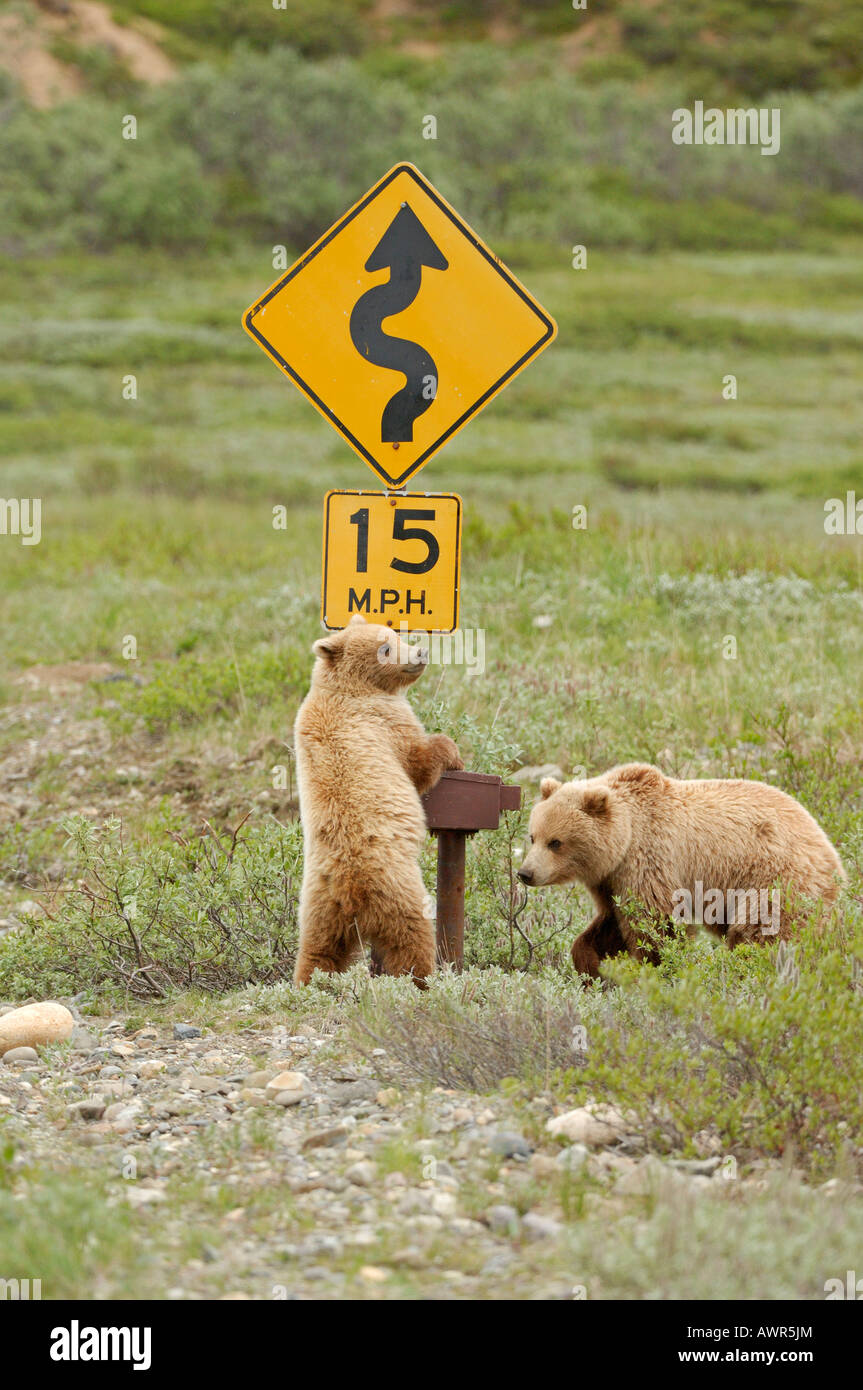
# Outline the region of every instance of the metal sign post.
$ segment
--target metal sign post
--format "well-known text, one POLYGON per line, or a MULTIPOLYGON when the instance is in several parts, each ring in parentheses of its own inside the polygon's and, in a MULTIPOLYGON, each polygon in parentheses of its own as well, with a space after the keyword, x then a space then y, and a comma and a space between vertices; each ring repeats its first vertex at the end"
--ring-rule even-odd
POLYGON ((500 777, 464 771, 444 773, 436 786, 422 798, 429 830, 437 836, 437 902, 436 927, 438 960, 440 964, 453 963, 457 970, 462 970, 464 951, 465 861, 466 836, 482 829, 498 829, 501 812, 520 809, 521 787, 504 784, 500 777))

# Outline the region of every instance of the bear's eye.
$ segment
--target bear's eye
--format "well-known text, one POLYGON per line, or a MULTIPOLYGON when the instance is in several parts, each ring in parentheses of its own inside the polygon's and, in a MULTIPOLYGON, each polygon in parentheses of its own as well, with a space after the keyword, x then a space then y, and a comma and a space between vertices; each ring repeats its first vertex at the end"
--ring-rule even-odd
POLYGON ((391 649, 389 643, 384 643, 379 649, 378 654, 379 658, 383 660, 389 657, 391 649))
POLYGON ((561 841, 558 839, 554 839, 548 842, 548 848, 553 851, 558 851, 561 847, 561 841))
POLYGON ((529 842, 532 846, 534 843, 534 837, 531 833, 528 838, 529 838, 529 842))

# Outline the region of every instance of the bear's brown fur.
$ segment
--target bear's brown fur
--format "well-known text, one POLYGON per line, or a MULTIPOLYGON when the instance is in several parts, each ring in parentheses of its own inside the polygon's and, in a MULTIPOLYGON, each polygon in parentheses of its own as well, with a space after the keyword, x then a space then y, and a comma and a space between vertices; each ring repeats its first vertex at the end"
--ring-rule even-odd
POLYGON ((813 817, 793 798, 770 785, 748 780, 677 780, 648 765, 627 763, 592 779, 564 784, 549 778, 541 784, 541 799, 532 809, 529 827, 531 845, 518 874, 531 887, 580 881, 591 891, 598 913, 572 947, 572 959, 579 973, 598 978, 601 959, 625 950, 636 959, 658 959, 655 947, 642 948, 644 929, 636 930, 613 900, 637 899, 660 929, 679 913, 681 889, 697 900, 699 881, 704 891, 717 890, 733 907, 724 919, 710 928, 730 945, 791 938, 797 914, 806 910, 801 897, 832 903, 845 876, 838 854, 813 817), (777 932, 745 910, 741 921, 733 908, 749 895, 779 887, 777 932))
POLYGON ((463 768, 455 743, 443 734, 427 736, 403 693, 422 673, 428 661, 428 652, 402 641, 391 629, 368 623, 357 614, 346 628, 316 641, 311 689, 295 721, 295 743, 305 858, 300 904, 300 939, 294 982, 307 984, 314 969, 341 973, 370 945, 375 949, 385 974, 409 973, 420 986, 434 968, 434 934, 418 860, 426 825, 419 796, 437 783, 443 770, 463 768))

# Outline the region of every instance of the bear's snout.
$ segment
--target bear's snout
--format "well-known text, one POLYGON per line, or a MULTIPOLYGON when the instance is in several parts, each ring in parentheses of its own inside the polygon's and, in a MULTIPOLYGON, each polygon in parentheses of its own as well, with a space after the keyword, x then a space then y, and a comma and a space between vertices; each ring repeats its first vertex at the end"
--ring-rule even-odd
POLYGON ((520 880, 527 885, 532 885, 534 877, 533 871, 524 867, 522 867, 517 870, 517 875, 520 880))

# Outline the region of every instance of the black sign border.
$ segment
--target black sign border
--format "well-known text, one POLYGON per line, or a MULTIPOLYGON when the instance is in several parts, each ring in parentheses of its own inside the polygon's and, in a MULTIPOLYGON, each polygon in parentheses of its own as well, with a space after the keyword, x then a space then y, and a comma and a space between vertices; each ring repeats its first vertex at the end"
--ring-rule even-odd
POLYGON ((404 485, 453 434, 475 414, 555 335, 556 325, 509 272, 411 164, 403 163, 397 165, 352 209, 323 236, 243 317, 246 329, 389 487, 398 488, 404 485), (407 469, 397 477, 389 475, 381 463, 372 456, 338 417, 265 338, 252 322, 253 318, 297 275, 361 212, 401 173, 407 173, 462 234, 537 316, 545 326, 543 334, 532 347, 489 388, 407 469))
MULTIPOLYGON (((460 603, 461 536, 462 528, 462 497, 455 493, 425 492, 404 493, 395 498, 391 494, 371 489, 335 489, 327 491, 324 500, 323 535, 322 553, 323 563, 321 601, 321 621, 329 631, 341 630, 327 623, 325 619, 329 552, 330 501, 335 496, 363 497, 368 496, 388 498, 395 507, 402 501, 438 499, 454 500, 457 505, 457 526, 455 556, 455 584, 453 596, 453 622, 451 628, 425 628, 421 630, 446 635, 458 630, 460 603)), ((379 625, 394 629, 393 625, 382 620, 379 625)))

